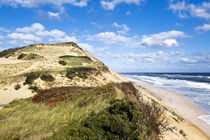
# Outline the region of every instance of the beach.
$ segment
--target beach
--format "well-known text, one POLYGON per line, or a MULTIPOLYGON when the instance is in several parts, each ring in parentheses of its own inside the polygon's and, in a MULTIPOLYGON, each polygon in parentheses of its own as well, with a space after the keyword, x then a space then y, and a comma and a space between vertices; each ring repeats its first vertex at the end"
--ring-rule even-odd
MULTIPOLYGON (((210 127, 207 123, 200 119, 198 117, 202 115, 209 115, 208 113, 202 110, 195 105, 188 99, 184 97, 184 95, 162 88, 154 86, 150 84, 143 82, 139 80, 130 79, 134 84, 138 90, 140 90, 141 94, 143 94, 143 96, 147 96, 157 101, 168 109, 175 112, 176 113, 181 116, 185 120, 180 123, 178 123, 169 119, 169 123, 173 126, 177 127, 178 129, 182 129, 186 134, 186 139, 197 140, 210 139, 210 127)), ((180 137, 177 137, 171 133, 167 135, 169 136, 165 136, 164 139, 180 139, 180 137)))

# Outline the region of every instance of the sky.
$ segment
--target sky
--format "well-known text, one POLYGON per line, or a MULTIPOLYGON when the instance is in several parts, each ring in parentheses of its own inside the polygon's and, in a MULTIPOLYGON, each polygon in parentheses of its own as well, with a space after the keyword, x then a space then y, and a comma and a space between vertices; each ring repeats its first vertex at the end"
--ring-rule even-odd
POLYGON ((117 72, 210 72, 210 0, 55 0, 0 0, 0 50, 25 46, 36 43, 48 43, 75 42, 82 48, 90 53, 102 61, 112 69, 117 72))

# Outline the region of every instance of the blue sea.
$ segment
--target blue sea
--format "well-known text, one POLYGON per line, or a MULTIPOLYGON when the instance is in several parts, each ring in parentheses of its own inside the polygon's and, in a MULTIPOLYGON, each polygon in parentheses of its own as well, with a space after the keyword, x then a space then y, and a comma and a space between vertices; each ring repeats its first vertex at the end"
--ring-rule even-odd
MULTIPOLYGON (((210 73, 120 73, 126 77, 133 79, 138 80, 152 84, 158 87, 160 87, 168 89, 176 92, 182 94, 189 99, 195 104, 202 109, 210 114, 210 73)), ((209 125, 210 123, 210 116, 200 116, 199 118, 205 120, 209 125)))

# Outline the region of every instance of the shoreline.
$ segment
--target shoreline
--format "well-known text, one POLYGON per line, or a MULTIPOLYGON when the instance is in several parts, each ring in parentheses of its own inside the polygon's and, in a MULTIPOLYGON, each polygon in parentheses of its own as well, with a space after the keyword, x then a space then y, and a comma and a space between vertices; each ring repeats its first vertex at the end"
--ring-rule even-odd
POLYGON ((159 87, 157 87, 153 85, 142 81, 129 78, 129 80, 133 82, 137 88, 143 89, 147 92, 145 93, 148 94, 158 101, 164 106, 169 109, 173 111, 182 117, 188 122, 193 125, 194 125, 208 137, 207 139, 210 138, 210 125, 206 124, 208 123, 198 118, 199 116, 206 115, 210 115, 209 113, 196 106, 193 102, 188 99, 183 95, 167 89, 159 87))

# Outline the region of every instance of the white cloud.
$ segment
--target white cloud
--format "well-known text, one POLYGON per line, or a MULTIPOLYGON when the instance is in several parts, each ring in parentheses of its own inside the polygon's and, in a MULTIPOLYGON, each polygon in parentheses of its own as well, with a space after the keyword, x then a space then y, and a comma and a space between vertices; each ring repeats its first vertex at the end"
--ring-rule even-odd
POLYGON ((50 19, 55 19, 53 18, 58 19, 60 18, 60 16, 58 12, 52 12, 48 11, 47 14, 50 19))
POLYGON ((194 29, 197 31, 204 31, 205 32, 210 30, 210 24, 204 24, 200 26, 198 26, 194 29))
POLYGON ((189 16, 197 17, 206 19, 210 19, 210 2, 204 2, 200 4, 187 3, 184 1, 174 2, 174 0, 171 0, 169 7, 173 12, 178 13, 178 14, 181 18, 185 18, 189 16))
POLYGON ((26 26, 28 27, 18 28, 17 27, 16 32, 21 32, 26 33, 33 32, 37 31, 35 32, 40 31, 41 31, 45 30, 44 26, 39 23, 36 23, 32 24, 30 27, 26 26))
POLYGON ((10 33, 12 34, 8 34, 7 37, 11 39, 17 40, 21 40, 34 41, 41 41, 41 38, 36 36, 32 34, 22 33, 10 33))
POLYGON ((76 43, 77 42, 77 38, 74 36, 69 37, 71 36, 65 36, 63 37, 59 37, 51 38, 47 41, 54 42, 75 42, 76 43))
POLYGON ((134 4, 139 5, 142 0, 111 0, 113 1, 102 0, 101 3, 102 7, 107 10, 113 10, 116 6, 117 5, 121 3, 132 4, 134 4))
POLYGON ((160 59, 164 59, 162 58, 166 55, 163 51, 160 51, 156 52, 152 52, 148 53, 136 54, 132 53, 124 55, 127 59, 128 58, 133 61, 141 60, 142 61, 152 62, 152 63, 160 59))
POLYGON ((13 32, 6 35, 6 39, 8 39, 8 41, 7 42, 11 44, 16 44, 25 45, 35 43, 39 43, 42 41, 51 43, 68 42, 77 42, 77 38, 74 36, 69 36, 64 32, 60 30, 56 29, 50 30, 46 30, 44 26, 42 24, 38 23, 35 23, 30 26, 27 26, 22 28, 18 28, 13 32))
POLYGON ((123 24, 119 24, 115 22, 111 25, 114 27, 122 29, 118 31, 117 32, 121 34, 126 34, 129 30, 130 32, 130 29, 127 25, 123 24))
POLYGON ((7 5, 15 7, 20 6, 30 8, 37 7, 43 5, 50 4, 58 6, 61 6, 65 4, 70 4, 75 6, 82 7, 86 6, 88 2, 88 0, 0 0, 0 4, 3 5, 7 5))
POLYGON ((188 36, 183 32, 174 30, 171 31, 166 32, 162 32, 160 33, 149 35, 144 35, 140 42, 138 43, 144 46, 153 47, 168 47, 168 48, 172 47, 176 47, 180 45, 178 41, 175 39, 179 38, 183 38, 188 36))
POLYGON ((112 44, 121 43, 119 44, 123 43, 127 43, 132 42, 132 38, 127 37, 116 33, 114 32, 102 32, 97 34, 90 36, 89 35, 87 39, 93 41, 100 41, 108 44, 112 44))
POLYGON ((0 32, 8 32, 8 30, 2 27, 0 27, 0 32))
POLYGON ((185 63, 189 63, 193 64, 198 63, 198 61, 194 59, 190 58, 183 58, 182 57, 181 62, 185 63))
POLYGON ((65 32, 55 29, 53 30, 49 30, 51 31, 45 30, 44 30, 36 32, 34 33, 37 35, 45 37, 55 37, 53 38, 59 37, 63 37, 67 34, 65 32))
POLYGON ((93 46, 90 45, 86 43, 78 43, 78 47, 79 46, 86 51, 91 52, 95 51, 94 50, 93 46))

